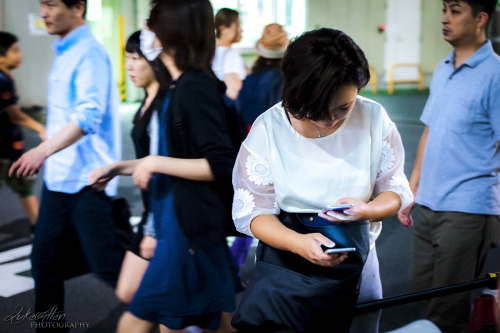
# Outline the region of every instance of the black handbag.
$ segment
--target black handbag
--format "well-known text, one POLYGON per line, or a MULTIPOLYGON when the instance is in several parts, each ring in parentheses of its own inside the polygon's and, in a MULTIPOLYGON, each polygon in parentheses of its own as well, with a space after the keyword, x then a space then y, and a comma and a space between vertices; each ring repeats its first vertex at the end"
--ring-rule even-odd
POLYGON ((276 249, 260 241, 256 253, 256 263, 244 294, 232 319, 232 325, 240 332, 279 332, 283 331, 304 332, 321 332, 328 328, 333 332, 349 332, 358 296, 362 269, 370 250, 368 221, 358 221, 346 223, 333 223, 314 214, 299 214, 283 212, 278 216, 284 225, 302 234, 319 232, 335 242, 337 247, 355 247, 356 251, 348 254, 348 258, 336 267, 321 267, 291 252, 276 249))

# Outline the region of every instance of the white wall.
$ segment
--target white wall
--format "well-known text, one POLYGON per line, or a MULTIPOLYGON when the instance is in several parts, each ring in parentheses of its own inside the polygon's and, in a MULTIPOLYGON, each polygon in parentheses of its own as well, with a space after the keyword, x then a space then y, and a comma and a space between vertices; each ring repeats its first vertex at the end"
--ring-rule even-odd
MULTIPOLYGON (((421 22, 421 4, 420 0, 416 0, 405 2, 401 2, 401 0, 387 0, 386 17, 386 32, 385 55, 384 67, 387 79, 389 69, 395 64, 420 64, 421 22)), ((413 79, 418 78, 418 71, 414 66, 407 68, 401 68, 394 72, 395 79, 413 79)))
POLYGON ((0 0, 0 28, 16 35, 19 39, 19 43, 23 56, 23 62, 19 68, 13 71, 13 75, 16 81, 18 93, 20 97, 19 104, 23 107, 30 107, 34 105, 46 106, 47 90, 47 80, 50 70, 53 58, 53 51, 51 44, 56 38, 48 35, 34 35, 30 34, 28 15, 32 13, 38 13, 39 3, 37 0, 0 0))
MULTIPOLYGON (((381 78, 391 62, 415 61, 421 63, 426 74, 431 74, 439 60, 445 57, 451 47, 443 41, 440 29, 441 1, 433 0, 404 1, 400 0, 306 0, 306 29, 312 29, 322 26, 328 26, 345 30, 362 47, 370 63, 375 66, 381 78), (377 28, 380 23, 385 23, 387 28, 385 33, 378 33, 377 28), (388 48, 384 47, 387 39, 393 39, 392 45, 388 48), (401 38, 411 46, 411 50, 399 42, 401 38), (410 31, 413 37, 406 36, 410 31)), ((0 0, 0 29, 10 31, 18 36, 24 57, 22 66, 13 72, 17 84, 21 106, 46 105, 47 87, 47 80, 54 54, 51 45, 55 38, 51 36, 36 36, 30 34, 28 17, 29 13, 38 13, 39 0, 0 0)), ((116 14, 125 14, 125 39, 134 30, 142 26, 149 9, 149 0, 116 0, 116 14)), ((116 25, 101 28, 103 33, 112 32, 110 40, 104 41, 110 49, 110 54, 113 60, 115 75, 118 79, 119 68, 117 57, 119 56, 116 45, 118 35, 116 25)), ((128 88, 128 97, 135 101, 140 92, 134 88, 128 88)))
POLYGON ((386 0, 308 0, 306 10, 306 29, 309 30, 324 27, 328 27, 341 30, 350 36, 361 48, 364 52, 370 65, 374 66, 379 77, 384 71, 384 65, 385 51, 384 46, 386 38, 385 34, 378 31, 378 25, 385 24, 386 6, 386 0))

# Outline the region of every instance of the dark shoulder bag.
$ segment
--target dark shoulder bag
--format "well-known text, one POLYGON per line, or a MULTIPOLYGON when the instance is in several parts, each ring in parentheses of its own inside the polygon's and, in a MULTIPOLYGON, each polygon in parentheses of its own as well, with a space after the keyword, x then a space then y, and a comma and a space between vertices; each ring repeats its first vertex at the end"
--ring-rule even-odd
POLYGON ((369 252, 369 221, 361 221, 342 223, 333 223, 323 219, 315 214, 298 214, 282 212, 279 217, 284 225, 302 234, 319 232, 335 242, 337 247, 355 247, 356 251, 348 254, 348 259, 334 267, 321 267, 310 262, 300 256, 290 252, 276 249, 262 242, 258 244, 256 263, 245 292, 233 317, 232 324, 240 332, 276 332, 290 330, 297 332, 320 332, 329 327, 335 332, 349 332, 358 296, 362 269, 369 252))

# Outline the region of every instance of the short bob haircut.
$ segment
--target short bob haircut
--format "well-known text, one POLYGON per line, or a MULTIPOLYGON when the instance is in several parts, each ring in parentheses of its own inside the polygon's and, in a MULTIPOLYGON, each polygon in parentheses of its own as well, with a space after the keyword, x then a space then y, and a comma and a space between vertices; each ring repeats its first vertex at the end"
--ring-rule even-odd
POLYGON ((330 119, 329 106, 331 99, 341 87, 347 84, 355 84, 360 91, 369 81, 370 75, 368 62, 362 50, 350 37, 341 31, 327 28, 324 28, 307 32, 292 40, 285 53, 282 63, 282 69, 284 76, 284 84, 282 98, 285 109, 298 119, 304 119, 319 120, 330 119))
POLYGON ((14 43, 18 42, 18 38, 14 35, 8 32, 2 31, 0 31, 0 56, 5 56, 8 51, 12 46, 14 43))
POLYGON ((238 11, 228 8, 221 8, 217 13, 215 16, 215 21, 216 37, 219 38, 221 33, 219 29, 220 27, 221 26, 230 27, 232 23, 234 23, 238 21, 239 15, 238 11))
POLYGON ((206 72, 212 72, 211 66, 215 51, 216 46, 213 9, 209 0, 152 0, 152 7, 148 24, 150 28, 156 35, 160 41, 163 47, 163 51, 172 56, 177 67, 182 71, 193 68, 202 70, 206 72))

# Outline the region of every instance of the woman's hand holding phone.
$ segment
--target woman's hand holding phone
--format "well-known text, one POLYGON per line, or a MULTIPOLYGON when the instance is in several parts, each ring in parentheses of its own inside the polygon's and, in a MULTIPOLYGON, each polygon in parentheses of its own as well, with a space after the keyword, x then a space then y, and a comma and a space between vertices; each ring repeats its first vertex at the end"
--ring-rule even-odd
POLYGON ((351 247, 338 248, 334 247, 327 247, 323 245, 321 245, 322 248, 325 253, 329 254, 338 253, 342 253, 355 252, 357 248, 351 247))
POLYGON ((350 197, 338 199, 336 204, 325 207, 318 215, 323 218, 333 222, 346 222, 367 219, 363 213, 366 209, 366 203, 358 199, 350 197))
POLYGON ((347 258, 347 254, 343 252, 339 253, 328 254, 324 252, 322 246, 329 248, 334 248, 335 243, 320 233, 310 233, 306 234, 297 234, 298 237, 294 247, 290 250, 316 265, 324 267, 333 267, 339 264, 347 258), (327 244, 329 245, 322 245, 327 244))

